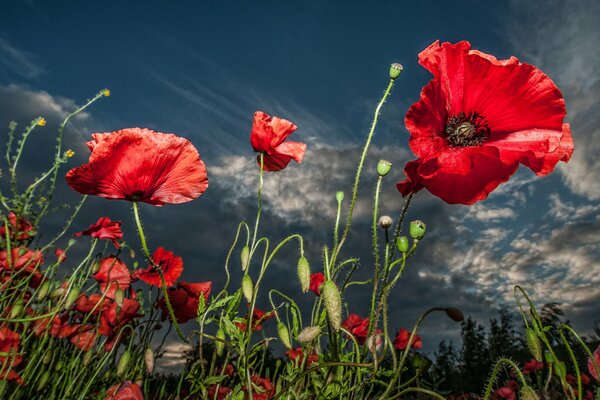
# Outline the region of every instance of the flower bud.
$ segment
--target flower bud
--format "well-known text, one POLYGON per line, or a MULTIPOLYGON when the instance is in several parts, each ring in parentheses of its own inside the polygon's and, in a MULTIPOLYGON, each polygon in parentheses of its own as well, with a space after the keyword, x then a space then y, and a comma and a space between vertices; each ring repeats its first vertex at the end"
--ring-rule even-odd
POLYGON ((125 293, 120 287, 117 287, 114 293, 114 300, 118 307, 122 308, 123 306, 124 301, 125 293))
POLYGON ((66 289, 63 287, 58 287, 51 292, 50 297, 54 299, 55 298, 61 297, 65 295, 66 289))
POLYGON ((246 271, 249 261, 249 254, 250 250, 248 245, 245 245, 242 250, 240 256, 242 271, 246 271))
POLYGON ((18 318, 22 313, 24 308, 22 299, 18 299, 12 307, 8 318, 13 319, 18 318))
POLYGON ((75 302, 79 296, 80 292, 79 288, 74 286, 73 286, 69 292, 66 297, 65 304, 65 309, 69 309, 75 302))
POLYGON ((60 371, 62 370, 64 366, 64 362, 61 360, 59 360, 55 365, 54 367, 55 371, 60 371))
POLYGON ((552 353, 547 350, 545 350, 544 353, 544 359, 546 363, 550 364, 555 362, 555 360, 553 356, 552 357, 552 353))
POLYGON ((520 391, 519 394, 519 398, 522 400, 539 400, 540 398, 530 386, 523 386, 520 391))
POLYGON ((378 163, 377 168, 377 172, 379 176, 383 177, 387 175, 390 171, 392 166, 392 163, 386 160, 380 160, 378 163))
POLYGON ((410 235, 413 239, 418 240, 422 239, 424 237, 426 230, 426 224, 419 220, 415 220, 410 223, 410 227, 409 229, 410 235))
POLYGON ((409 246, 409 242, 407 237, 405 236, 399 236, 396 241, 396 243, 397 247, 400 252, 405 253, 408 251, 409 246))
POLYGON ((457 308, 452 307, 448 307, 444 310, 449 318, 456 322, 460 322, 464 321, 464 316, 462 312, 457 308))
POLYGON ((92 265, 91 268, 91 272, 92 274, 96 274, 100 269, 101 264, 100 263, 97 259, 92 265))
POLYGON ((542 350, 538 335, 536 333, 532 328, 528 327, 526 330, 526 340, 528 348, 531 353, 537 362, 542 362, 542 350))
POLYGON ((144 353, 144 360, 146 368, 147 373, 150 374, 153 372, 154 368, 155 359, 153 350, 149 347, 147 347, 144 353))
POLYGON ((390 67, 390 72, 389 70, 390 78, 392 79, 396 79, 400 74, 403 70, 403 66, 401 64, 397 63, 393 63, 390 67))
POLYGON ((253 293, 254 290, 252 281, 251 277, 247 274, 246 273, 243 277, 242 282, 242 292, 247 302, 249 303, 252 301, 253 293))
POLYGON ((329 280, 324 282, 320 289, 321 295, 324 301, 327 314, 329 321, 331 325, 335 331, 339 331, 341 324, 341 311, 342 307, 341 302, 341 296, 337 287, 333 281, 329 280))
POLYGON ((560 377, 561 379, 565 379, 566 375, 566 366, 564 362, 562 361, 560 361, 554 364, 554 368, 556 375, 560 377))
POLYGON ((47 365, 51 362, 53 357, 53 353, 52 350, 48 350, 42 359, 42 363, 43 365, 47 365))
POLYGON ((128 368, 131 355, 129 350, 125 350, 125 351, 121 356, 117 365, 116 373, 118 377, 122 377, 126 373, 128 368))
POLYGON ((307 343, 312 341, 318 337, 319 335, 321 330, 319 326, 311 326, 304 328, 298 335, 298 341, 302 343, 307 343))
POLYGON ((278 325, 278 331, 279 337, 284 346, 291 350, 292 347, 288 328, 287 327, 283 322, 279 322, 278 325))
POLYGON ((380 217, 378 223, 381 228, 385 230, 389 229, 392 226, 393 222, 392 218, 386 215, 380 217))
POLYGON ((341 203, 343 201, 344 197, 344 193, 343 191, 339 191, 337 192, 336 193, 336 199, 338 203, 341 203))
POLYGON ((93 353, 92 351, 89 351, 85 352, 85 353, 82 361, 84 366, 88 366, 90 363, 93 357, 93 353))
POLYGON ((298 277, 301 287, 302 292, 304 293, 308 292, 310 285, 310 275, 311 273, 309 264, 307 260, 304 256, 301 256, 298 261, 297 268, 297 273, 298 277))
POLYGON ((36 392, 41 392, 46 386, 49 381, 50 377, 50 371, 46 370, 42 375, 40 379, 36 388, 36 392))
POLYGON ((44 281, 38 290, 37 295, 38 300, 42 301, 48 294, 51 286, 50 281, 44 281))
POLYGON ((222 339, 220 340, 215 340, 215 349, 218 356, 221 356, 223 352, 224 348, 224 344, 221 340, 224 340, 225 340, 225 334, 223 330, 224 329, 219 328, 216 334, 216 339, 222 339))

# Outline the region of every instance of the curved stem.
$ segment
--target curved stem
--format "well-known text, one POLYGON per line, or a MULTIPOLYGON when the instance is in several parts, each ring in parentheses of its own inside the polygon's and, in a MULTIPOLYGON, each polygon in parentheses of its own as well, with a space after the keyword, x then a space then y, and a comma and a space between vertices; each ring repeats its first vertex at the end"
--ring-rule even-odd
POLYGON ((489 400, 491 393, 491 391, 494 385, 501 367, 502 367, 506 364, 510 366, 520 381, 523 387, 528 386, 524 376, 521 371, 519 367, 512 360, 505 358, 500 358, 496 363, 493 370, 484 394, 484 400, 489 400))
POLYGON ((250 247, 250 252, 251 256, 255 247, 256 240, 258 227, 260 219, 262 208, 262 197, 263 179, 264 159, 264 155, 262 152, 259 157, 260 162, 259 183, 257 194, 258 200, 258 206, 257 215, 255 223, 253 236, 252 240, 252 244, 250 247))
POLYGON ((568 352, 574 367, 577 380, 577 396, 578 400, 582 400, 583 391, 582 390, 582 384, 580 371, 578 363, 576 358, 564 334, 560 328, 559 330, 559 334, 568 352))

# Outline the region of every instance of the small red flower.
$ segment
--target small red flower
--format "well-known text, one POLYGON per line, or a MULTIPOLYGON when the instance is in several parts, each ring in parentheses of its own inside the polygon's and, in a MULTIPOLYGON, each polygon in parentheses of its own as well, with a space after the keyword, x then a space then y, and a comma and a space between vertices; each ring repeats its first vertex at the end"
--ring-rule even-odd
POLYGON ((93 278, 98 282, 102 292, 106 292, 106 297, 114 300, 115 293, 118 288, 124 291, 128 288, 131 282, 131 278, 130 273, 126 265, 118 258, 114 256, 104 258, 100 262, 100 268, 93 278))
POLYGON ((12 369, 16 367, 22 362, 22 356, 18 355, 18 350, 20 342, 19 335, 6 327, 0 327, 0 353, 4 354, 0 356, 0 380, 13 380, 20 384, 23 382, 21 377, 12 369))
POLYGON ((436 42, 419 54, 419 63, 435 76, 422 90, 420 100, 411 106, 405 118, 406 127, 410 133, 409 146, 419 159, 408 162, 405 168, 407 179, 397 185, 399 191, 405 196, 425 188, 448 203, 472 204, 487 197, 489 193, 516 172, 519 163, 528 167, 541 177, 550 173, 559 161, 568 162, 573 152, 573 142, 568 124, 562 124, 566 113, 563 96, 550 78, 534 66, 523 64, 513 57, 508 60, 498 60, 493 56, 471 49, 468 41, 453 44, 436 42))
MULTIPOLYGON (((270 380, 266 378, 262 378, 257 375, 251 375, 252 389, 252 398, 256 400, 268 400, 272 398, 275 393, 275 390, 270 380)), ((243 389, 246 393, 248 387, 244 385, 243 389)), ((245 398, 248 398, 247 392, 245 398)))
POLYGON ((29 279, 29 286, 35 288, 39 286, 44 278, 40 270, 40 268, 44 261, 41 251, 35 250, 31 250, 25 247, 15 247, 11 249, 10 256, 7 250, 0 251, 0 280, 4 281, 14 274, 22 274, 21 276, 25 279, 29 279))
MULTIPOLYGON (((292 159, 301 164, 306 148, 306 144, 297 142, 285 142, 286 138, 297 129, 297 126, 291 122, 277 117, 272 117, 262 111, 257 111, 254 115, 254 121, 250 138, 253 149, 258 152, 263 153, 264 160, 263 171, 278 171, 284 169, 292 159)), ((260 166, 260 155, 257 159, 260 166)))
POLYGON ((94 345, 96 343, 97 335, 95 331, 94 326, 88 325, 79 328, 70 338, 70 342, 77 347, 83 351, 89 351, 94 345))
POLYGON ((207 393, 208 399, 212 400, 216 399, 217 400, 222 400, 226 399, 228 395, 232 392, 232 389, 227 387, 215 384, 213 384, 209 386, 207 393))
MULTIPOLYGON (((253 312, 252 323, 253 327, 252 331, 258 331, 262 330, 262 325, 265 321, 274 317, 274 311, 269 312, 265 312, 255 307, 253 312)), ((243 331, 246 331, 247 326, 246 322, 236 322, 233 324, 243 331)), ((247 320, 247 316, 243 319, 247 320)))
MULTIPOLYGON (((12 210, 9 214, 7 219, 9 224, 8 225, 10 236, 14 240, 27 240, 36 233, 33 229, 33 225, 29 221, 22 217, 16 215, 12 210)), ((6 238, 7 234, 6 231, 6 227, 2 219, 0 217, 0 237, 6 238)))
POLYGON ((325 282, 325 277, 323 273, 319 272, 310 275, 310 279, 309 288, 311 291, 315 293, 315 295, 320 296, 320 289, 321 285, 325 282))
MULTIPOLYGON (((173 286, 183 271, 183 261, 181 257, 175 256, 173 252, 167 250, 162 247, 158 247, 152 257, 153 261, 162 271, 165 281, 167 287, 173 286)), ((155 267, 151 265, 145 270, 136 270, 133 277, 140 279, 148 284, 160 287, 162 286, 161 278, 159 273, 155 271, 155 267)))
POLYGON ((109 336, 117 335, 120 328, 126 325, 134 319, 141 316, 138 312, 140 307, 140 303, 134 299, 124 298, 123 305, 121 308, 113 301, 107 307, 102 310, 100 317, 100 323, 98 331, 101 335, 109 336))
POLYGON ((118 240, 123 239, 123 233, 121 229, 122 221, 113 221, 106 217, 100 217, 96 223, 89 226, 88 228, 81 232, 75 233, 74 236, 79 237, 79 236, 88 235, 94 237, 94 238, 111 240, 116 248, 119 248, 119 244, 118 240))
POLYGON ((66 259, 67 258, 66 253, 63 249, 59 248, 56 248, 54 252, 57 259, 58 263, 63 263, 66 259))
MULTIPOLYGON (((207 302, 212 286, 212 282, 194 283, 178 282, 176 288, 169 288, 167 293, 176 318, 178 323, 182 324, 192 319, 196 318, 198 312, 199 298, 201 295, 207 302)), ((170 317, 165 299, 161 297, 156 306, 162 310, 163 318, 170 317)))
POLYGON ((516 394, 514 390, 509 387, 501 387, 496 390, 493 395, 493 399, 497 399, 516 400, 516 394))
POLYGON ((98 133, 92 134, 93 139, 87 143, 91 153, 88 164, 70 170, 66 176, 67 182, 73 189, 82 194, 95 195, 109 199, 120 199, 144 202, 157 206, 169 203, 181 203, 190 201, 200 196, 206 189, 208 185, 205 166, 193 144, 184 138, 143 128, 129 128, 109 133, 98 133))
MULTIPOLYGON (((402 327, 397 334, 394 343, 394 347, 399 350, 405 350, 408 345, 411 333, 410 331, 402 327)), ((411 349, 422 349, 422 341, 419 335, 415 335, 413 339, 411 349)))
POLYGON ((524 373, 522 374, 527 374, 540 370, 544 368, 544 364, 534 359, 531 359, 531 360, 525 363, 522 372, 524 373))
POLYGON ((139 385, 130 381, 126 381, 121 384, 117 384, 112 386, 107 390, 105 400, 144 400, 143 393, 139 385))
MULTIPOLYGON (((287 357, 298 366, 302 365, 305 359, 305 355, 302 348, 297 348, 295 349, 291 349, 286 352, 287 357)), ((313 363, 317 362, 319 358, 318 355, 313 353, 309 355, 306 361, 306 368, 310 368, 313 363)))
POLYGON ((596 349, 593 354, 593 361, 592 358, 588 358, 587 364, 589 372, 596 381, 600 381, 600 378, 595 368, 594 361, 596 362, 600 369, 600 344, 596 349))
POLYGON ((342 323, 342 327, 350 332, 356 339, 359 344, 364 344, 367 338, 369 323, 369 318, 363 318, 356 314, 349 314, 346 320, 342 323))

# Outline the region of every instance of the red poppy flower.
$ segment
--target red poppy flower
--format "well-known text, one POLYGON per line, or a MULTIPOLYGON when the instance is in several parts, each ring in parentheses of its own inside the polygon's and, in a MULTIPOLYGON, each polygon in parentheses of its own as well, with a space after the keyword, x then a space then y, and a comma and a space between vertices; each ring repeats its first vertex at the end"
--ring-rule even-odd
MULTIPOLYGON (((394 343, 394 347, 399 350, 405 350, 408 345, 411 333, 411 332, 404 328, 401 328, 397 334, 394 343)), ((422 349, 422 341, 419 335, 415 335, 413 339, 411 349, 422 349)))
POLYGON ((119 248, 119 244, 118 240, 123 239, 123 233, 121 229, 122 221, 113 221, 106 217, 100 217, 96 223, 89 226, 88 228, 81 232, 75 233, 74 236, 79 237, 79 236, 88 235, 94 237, 94 238, 111 240, 116 248, 119 248))
MULTIPOLYGON (((295 349, 290 349, 285 353, 290 360, 295 363, 295 365, 299 366, 305 361, 305 356, 304 352, 302 348, 297 348, 295 349)), ((313 353, 309 355, 306 361, 306 367, 309 368, 314 363, 318 361, 318 355, 313 353)))
POLYGON ((89 163, 70 170, 66 176, 68 184, 75 190, 82 194, 95 195, 109 199, 120 199, 144 202, 158 206, 168 203, 183 203, 199 197, 206 189, 208 185, 205 166, 193 144, 184 138, 143 128, 130 128, 108 133, 95 133, 87 144, 92 153, 89 159, 89 163))
POLYGON ((67 258, 66 253, 63 249, 59 248, 56 248, 54 252, 56 257, 57 257, 57 262, 59 263, 63 263, 66 259, 67 258))
POLYGON ((138 312, 140 307, 140 303, 134 299, 124 298, 122 307, 120 307, 114 302, 113 302, 103 310, 100 316, 100 323, 98 331, 101 335, 108 336, 117 335, 120 328, 126 325, 134 319, 141 316, 138 312))
POLYGON ((17 383, 22 384, 23 380, 17 372, 13 368, 17 367, 22 361, 22 356, 18 355, 18 350, 20 342, 19 335, 6 327, 0 327, 0 351, 3 355, 0 356, 0 380, 16 381, 17 383))
POLYGON ((107 390, 105 400, 144 400, 143 393, 139 385, 130 381, 126 381, 121 384, 117 384, 112 386, 107 390))
POLYGON ((98 271, 94 276, 94 278, 99 284, 101 291, 106 293, 106 297, 114 300, 115 293, 117 289, 126 290, 129 286, 131 282, 131 278, 130 273, 126 265, 118 258, 114 256, 104 258, 100 262, 100 267, 98 271))
MULTIPOLYGON (((274 311, 269 312, 265 312, 255 307, 253 312, 252 323, 253 327, 252 331, 258 331, 262 330, 262 325, 265 321, 274 317, 274 311)), ((234 325, 236 325, 240 330, 245 331, 247 327, 246 322, 235 322, 234 325)), ((247 316, 243 318, 247 321, 247 316)))
POLYGON ((311 274, 310 279, 309 289, 315 293, 315 295, 320 296, 320 289, 321 285, 325 282, 325 277, 323 273, 319 272, 311 274))
POLYGON ((44 261, 41 251, 35 250, 31 250, 25 247, 15 247, 11 249, 10 258, 7 250, 0 251, 0 280, 4 282, 10 278, 13 274, 22 274, 23 278, 29 279, 28 283, 30 287, 36 288, 40 285, 44 278, 40 271, 40 267, 44 261))
MULTIPOLYGON (((183 261, 181 257, 175 256, 173 252, 167 250, 162 247, 158 247, 152 257, 154 263, 161 268, 165 281, 167 287, 173 286, 183 271, 183 261)), ((151 285, 161 287, 162 283, 160 275, 155 269, 153 265, 144 270, 136 270, 133 276, 151 285)))
MULTIPOLYGON (((263 171, 278 171, 284 169, 292 159, 301 164, 306 148, 306 144, 297 142, 284 142, 287 137, 297 129, 297 126, 291 122, 277 117, 272 117, 262 111, 257 111, 254 115, 254 121, 250 138, 253 149, 258 152, 263 153, 264 156, 263 171)), ((257 160, 260 166, 260 156, 257 160)))
POLYGON ((516 394, 514 390, 509 387, 501 387, 496 390, 493 395, 493 399, 497 399, 516 400, 516 394))
POLYGON ((596 381, 600 381, 600 378, 595 368, 594 362, 594 360, 599 367, 600 367, 600 344, 596 349, 593 354, 593 361, 592 358, 588 358, 587 364, 589 372, 596 381))
POLYGON ((221 385, 213 384, 209 386, 207 391, 208 399, 212 400, 216 399, 217 400, 222 400, 226 399, 228 395, 232 392, 232 389, 221 385))
POLYGON ((544 364, 534 359, 531 359, 531 360, 525 363, 522 370, 523 374, 528 374, 544 368, 544 364))
POLYGON ((407 163, 405 170, 408 179, 396 185, 403 196, 425 188, 448 203, 471 204, 484 199, 501 183, 507 181, 521 163, 540 176, 550 173, 559 161, 568 162, 573 151, 573 142, 568 124, 562 124, 566 111, 562 95, 550 78, 534 66, 523 64, 513 57, 508 60, 498 60, 493 56, 470 49, 470 43, 465 41, 455 44, 435 42, 419 54, 419 62, 435 76, 422 90, 420 100, 411 106, 405 118, 406 127, 410 133, 409 146, 419 159, 407 163))
POLYGON ((95 331, 94 326, 88 325, 77 328, 79 329, 76 332, 70 336, 70 342, 77 347, 83 351, 89 351, 94 345, 97 339, 97 335, 95 331))
MULTIPOLYGON (((212 287, 212 282, 194 283, 178 282, 176 288, 169 288, 167 293, 176 318, 178 323, 184 323, 197 317, 199 302, 199 297, 203 296, 205 301, 207 301, 212 287)), ((162 309, 163 318, 166 318, 169 314, 165 299, 161 298, 157 303, 157 307, 162 309)))
MULTIPOLYGON (((257 375, 251 375, 252 389, 252 398, 256 400, 268 400, 272 398, 275 393, 274 387, 270 380, 266 378, 262 378, 257 375)), ((243 389, 246 393, 247 389, 247 386, 243 386, 243 389)), ((244 398, 248 398, 247 392, 244 398)))
MULTIPOLYGON (((8 226, 10 237, 14 240, 24 240, 28 239, 36 233, 33 229, 33 225, 29 221, 22 217, 17 215, 11 211, 8 216, 8 226)), ((0 237, 6 238, 6 227, 2 219, 0 219, 0 237)))

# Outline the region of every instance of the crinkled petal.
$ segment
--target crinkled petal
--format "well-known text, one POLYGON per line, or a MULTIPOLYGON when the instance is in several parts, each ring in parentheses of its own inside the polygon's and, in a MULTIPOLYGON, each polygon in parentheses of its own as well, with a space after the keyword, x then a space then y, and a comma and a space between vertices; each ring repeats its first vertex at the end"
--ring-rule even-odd
POLYGON ((254 121, 251 134, 251 143, 255 151, 270 153, 278 146, 293 132, 297 129, 296 125, 289 121, 284 119, 272 116, 260 111, 256 111, 254 117, 254 121))

